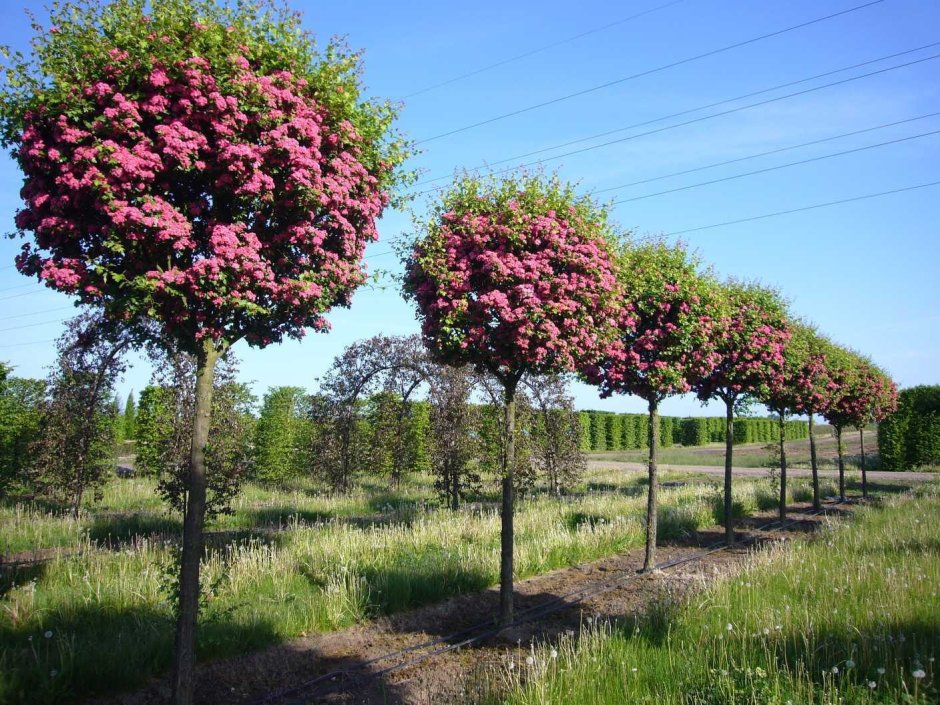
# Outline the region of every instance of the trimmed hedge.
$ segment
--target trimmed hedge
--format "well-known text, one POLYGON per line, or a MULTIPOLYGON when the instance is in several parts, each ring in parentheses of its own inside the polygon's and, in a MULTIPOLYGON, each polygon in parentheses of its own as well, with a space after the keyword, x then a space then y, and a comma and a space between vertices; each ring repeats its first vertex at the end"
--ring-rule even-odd
POLYGON ((881 469, 901 470, 919 466, 940 465, 940 385, 922 385, 900 391, 898 398, 898 409, 880 424, 878 430, 878 442, 881 469))
MULTIPOLYGON (((581 426, 581 451, 609 451, 642 449, 648 446, 648 414, 620 414, 602 411, 580 411, 579 415, 581 426)), ((675 444, 686 446, 700 446, 709 443, 724 442, 725 422, 724 417, 693 417, 685 418, 660 416, 660 447, 667 448, 675 444)), ((773 418, 735 418, 734 443, 771 443, 779 440, 779 421, 773 418)), ((801 421, 790 421, 785 422, 785 441, 808 438, 808 423, 801 421)))

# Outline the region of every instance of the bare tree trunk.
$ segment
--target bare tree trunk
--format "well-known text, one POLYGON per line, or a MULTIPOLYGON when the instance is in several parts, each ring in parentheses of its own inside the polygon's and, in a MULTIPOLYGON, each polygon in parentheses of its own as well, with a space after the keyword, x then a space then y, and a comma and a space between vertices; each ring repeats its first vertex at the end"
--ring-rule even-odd
POLYGON ((658 493, 657 462, 659 439, 659 423, 658 404, 656 400, 651 400, 649 404, 649 430, 648 434, 649 450, 648 477, 648 495, 645 555, 644 559, 643 572, 648 572, 654 569, 657 537, 657 497, 658 493))
POLYGON ((455 466, 451 471, 451 481, 450 483, 451 487, 450 491, 451 497, 451 508, 453 511, 457 511, 459 507, 460 476, 457 468, 455 466))
POLYGON ((779 419, 779 432, 780 436, 779 440, 780 454, 780 489, 779 512, 779 518, 782 522, 786 517, 787 469, 787 463, 785 447, 785 416, 781 411, 779 419))
POLYGON ((513 508, 514 498, 513 477, 515 461, 514 453, 515 409, 515 395, 518 379, 504 381, 504 401, 505 421, 504 425, 505 441, 503 464, 501 521, 500 609, 500 624, 504 626, 513 622, 513 550, 514 546, 513 525, 513 508))
POLYGON ((214 371, 219 353, 211 342, 205 342, 197 359, 194 422, 189 464, 188 493, 184 522, 180 572, 178 612, 172 685, 172 704, 177 705, 191 705, 193 700, 196 633, 199 596, 199 573, 206 505, 206 476, 205 451, 210 429, 214 371))
POLYGON ((862 488, 863 498, 868 499, 867 475, 865 459, 864 430, 863 428, 859 428, 859 438, 861 459, 860 457, 862 472, 862 488))
POLYGON ((726 400, 726 444, 724 486, 724 504, 725 536, 726 544, 731 547, 734 543, 732 490, 732 474, 734 427, 733 399, 729 398, 726 400))
POLYGON ((818 470, 817 455, 814 431, 814 416, 810 412, 808 423, 812 474, 813 494, 813 507, 818 510, 821 506, 820 495, 818 470))
POLYGON ((842 429, 839 425, 835 427, 837 440, 838 465, 839 475, 839 486, 840 500, 844 502, 846 498, 844 470, 844 448, 842 436, 842 429))

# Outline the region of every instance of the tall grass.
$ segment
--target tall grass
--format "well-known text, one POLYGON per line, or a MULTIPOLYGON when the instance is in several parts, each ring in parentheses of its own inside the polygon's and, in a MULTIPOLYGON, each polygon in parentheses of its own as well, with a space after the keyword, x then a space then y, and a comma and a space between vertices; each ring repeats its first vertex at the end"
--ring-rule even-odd
POLYGON ((780 547, 756 554, 746 570, 714 586, 687 604, 678 606, 666 595, 643 622, 626 625, 603 624, 554 646, 533 650, 523 666, 501 675, 513 687, 506 705, 589 703, 735 704, 806 703, 934 703, 939 701, 936 655, 940 652, 940 525, 940 485, 933 485, 877 508, 862 509, 847 526, 831 526, 819 540, 798 542, 787 549, 780 547))
MULTIPOLYGON (((364 495, 352 498, 306 497, 321 509, 335 513, 331 520, 309 523, 296 513, 284 523, 285 532, 212 543, 203 562, 204 604, 198 649, 201 658, 244 652, 306 633, 334 630, 371 618, 495 584, 498 580, 500 520, 497 513, 482 506, 456 513, 436 510, 393 497, 364 495), (347 521, 338 515, 358 503, 383 521, 347 521)), ((6 572, 0 583, 0 702, 54 702, 66 697, 131 687, 168 668, 172 644, 172 613, 167 589, 173 570, 174 549, 164 537, 136 538, 106 548, 86 537, 80 540, 81 555, 57 558, 29 570, 6 572)), ((639 547, 643 538, 644 493, 610 492, 563 500, 542 496, 522 502, 516 518, 516 573, 520 578, 639 547)), ((688 513, 685 529, 693 532, 709 523, 711 487, 699 485, 663 489, 663 511, 688 513)), ((272 507, 293 501, 271 496, 272 507)), ((258 496, 248 497, 246 506, 256 507, 258 496)))

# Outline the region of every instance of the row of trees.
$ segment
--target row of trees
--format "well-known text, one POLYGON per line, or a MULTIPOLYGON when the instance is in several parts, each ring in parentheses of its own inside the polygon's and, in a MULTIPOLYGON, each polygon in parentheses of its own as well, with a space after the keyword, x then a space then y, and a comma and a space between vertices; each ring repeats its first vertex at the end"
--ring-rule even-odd
MULTIPOLYGON (((657 240, 639 241, 616 232, 603 208, 559 181, 526 175, 493 181, 465 175, 445 194, 422 226, 423 233, 406 261, 406 293, 414 300, 427 346, 438 359, 453 365, 471 364, 502 382, 505 401, 501 618, 505 624, 512 621, 512 539, 515 391, 521 379, 573 371, 598 387, 601 397, 632 393, 648 403, 649 477, 645 571, 655 567, 658 450, 661 446, 659 406, 666 397, 693 392, 703 401, 720 400, 726 406, 724 506, 726 542, 734 542, 731 489, 736 412, 757 400, 778 415, 780 447, 780 517, 785 517, 787 417, 796 413, 809 415, 815 507, 820 504, 813 424, 814 415, 823 415, 835 429, 839 447, 840 496, 845 499, 843 432, 881 419, 895 406, 896 390, 888 376, 867 358, 835 344, 789 314, 785 303, 775 291, 755 283, 720 280, 681 245, 657 240)), ((867 495, 867 478, 863 467, 863 493, 867 495)))
MULTIPOLYGON (((10 54, 0 100, 0 136, 24 172, 24 207, 16 216, 17 231, 31 238, 15 261, 19 270, 100 310, 105 320, 131 341, 149 340, 174 362, 174 441, 178 482, 166 488, 185 507, 172 694, 177 705, 192 703, 195 634, 204 528, 212 465, 237 449, 238 428, 219 428, 212 414, 224 387, 216 381, 218 363, 238 340, 261 347, 328 327, 324 313, 349 302, 366 277, 361 256, 395 187, 408 177, 399 169, 411 149, 392 129, 394 107, 360 97, 360 56, 333 42, 320 53, 293 13, 277 6, 260 12, 252 2, 218 5, 211 0, 126 1, 53 4, 50 28, 34 37, 31 57, 10 54)), ((404 289, 416 304, 426 346, 437 362, 486 374, 504 409, 497 441, 502 479, 501 620, 512 621, 513 497, 518 454, 517 401, 523 380, 575 371, 598 385, 602 394, 631 393, 646 399, 649 411, 650 477, 646 566, 654 565, 659 404, 670 395, 691 391, 726 403, 726 522, 729 539, 731 460, 735 408, 750 396, 771 402, 780 413, 823 413, 839 430, 878 417, 889 404, 892 387, 872 364, 809 334, 805 353, 778 297, 763 287, 735 282, 719 285, 679 246, 621 240, 603 208, 558 181, 526 175, 495 183, 460 177, 432 209, 407 257, 404 289)), ((361 380, 335 379, 332 399, 356 398, 361 380)), ((346 475, 351 447, 342 438, 341 425, 337 467, 346 475)), ((84 459, 93 444, 69 450, 84 459)), ((95 410, 62 411, 94 419, 95 410)))

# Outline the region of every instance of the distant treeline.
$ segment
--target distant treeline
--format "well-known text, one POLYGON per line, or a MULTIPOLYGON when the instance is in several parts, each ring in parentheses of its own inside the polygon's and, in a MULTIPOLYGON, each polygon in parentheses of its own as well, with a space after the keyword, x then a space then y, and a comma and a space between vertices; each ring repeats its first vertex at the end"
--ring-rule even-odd
MULTIPOLYGON (((591 410, 579 412, 580 430, 580 447, 582 451, 612 451, 648 448, 649 419, 646 414, 625 414, 591 410)), ((660 442, 662 447, 681 446, 699 446, 714 442, 724 442, 726 420, 722 417, 682 417, 660 416, 660 442)), ((767 418, 735 418, 734 423, 734 443, 774 442, 779 439, 779 421, 767 418)), ((786 421, 785 426, 785 439, 790 440, 808 438, 808 424, 803 421, 786 421)))

